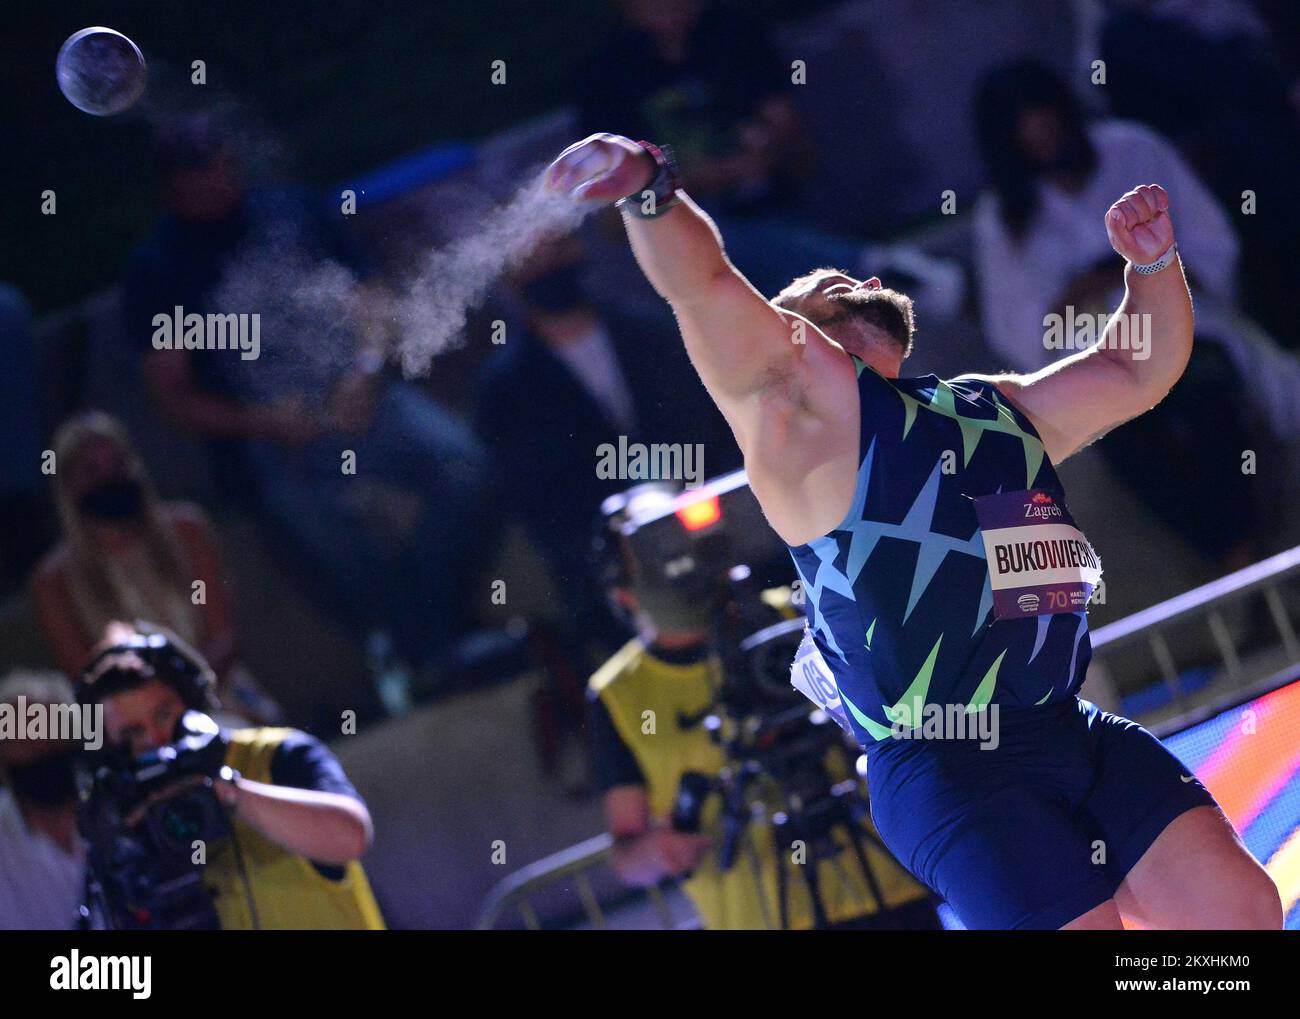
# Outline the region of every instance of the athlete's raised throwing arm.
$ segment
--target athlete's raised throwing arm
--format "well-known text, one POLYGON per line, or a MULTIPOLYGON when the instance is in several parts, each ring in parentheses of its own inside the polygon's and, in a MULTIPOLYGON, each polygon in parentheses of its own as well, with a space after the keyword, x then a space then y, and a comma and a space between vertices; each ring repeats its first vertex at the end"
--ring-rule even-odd
MULTIPOLYGON (((800 315, 774 307, 728 261, 716 225, 682 191, 676 191, 676 205, 650 220, 625 211, 624 220, 637 260, 654 288, 672 305, 689 354, 703 382, 731 426, 745 459, 750 481, 772 525, 786 541, 797 541, 838 520, 851 497, 857 450, 855 369, 843 349, 800 315), (833 434, 823 426, 832 419, 833 434)), ((547 170, 548 187, 573 194, 577 200, 607 203, 642 191, 657 173, 654 161, 639 144, 618 136, 598 133, 566 149, 547 170)))
MULTIPOLYGON (((627 213, 624 218, 635 255, 648 280, 674 309, 692 360, 709 391, 726 412, 738 410, 746 399, 768 386, 772 378, 786 372, 797 355, 784 315, 753 288, 727 259, 718 230, 708 215, 679 190, 676 205, 651 220, 627 213)), ((577 200, 607 203, 641 192, 657 171, 653 160, 640 145, 619 136, 598 133, 566 149, 548 170, 547 183, 554 190, 571 192, 577 200)))

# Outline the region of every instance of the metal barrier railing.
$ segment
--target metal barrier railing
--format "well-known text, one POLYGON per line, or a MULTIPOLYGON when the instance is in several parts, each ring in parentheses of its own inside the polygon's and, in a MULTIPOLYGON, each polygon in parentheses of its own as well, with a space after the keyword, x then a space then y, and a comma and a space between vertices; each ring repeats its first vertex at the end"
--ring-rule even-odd
MULTIPOLYGON (((481 911, 476 925, 477 929, 491 929, 509 907, 516 906, 528 930, 539 930, 542 926, 530 898, 547 886, 569 879, 575 882, 579 898, 589 923, 600 930, 606 928, 606 919, 589 876, 590 870, 608 861, 614 841, 609 834, 601 834, 560 851, 524 867, 503 879, 490 893, 481 911)), ((653 886, 644 890, 665 930, 673 927, 672 916, 665 897, 664 888, 653 886)))
MULTIPOLYGON (((1300 663, 1300 644, 1282 593, 1284 584, 1300 577, 1300 547, 1296 547, 1096 630, 1089 635, 1095 653, 1111 653, 1145 641, 1161 669, 1162 680, 1177 704, 1186 700, 1178 681, 1179 673, 1165 635, 1170 628, 1204 615, 1229 677, 1236 683, 1244 680, 1243 668, 1223 612, 1228 605, 1256 594, 1262 595, 1290 664, 1300 663)), ((608 860, 614 840, 604 833, 530 864, 503 879, 488 896, 477 923, 478 929, 490 929, 511 906, 517 908, 529 930, 542 927, 531 900, 545 887, 572 878, 589 924, 602 930, 607 923, 589 874, 608 860)), ((662 888, 649 888, 646 892, 665 930, 673 925, 662 888)))
POLYGON ((1178 681, 1180 672, 1167 638, 1170 630, 1203 616, 1228 678, 1234 686, 1242 685, 1247 679, 1225 615, 1230 606, 1257 594, 1262 596, 1289 664, 1300 662, 1300 643, 1283 595, 1285 584, 1294 579, 1300 579, 1300 546, 1285 551, 1091 632, 1090 638, 1095 660, 1142 643, 1148 647, 1159 669, 1161 680, 1176 706, 1186 705, 1186 692, 1178 681))

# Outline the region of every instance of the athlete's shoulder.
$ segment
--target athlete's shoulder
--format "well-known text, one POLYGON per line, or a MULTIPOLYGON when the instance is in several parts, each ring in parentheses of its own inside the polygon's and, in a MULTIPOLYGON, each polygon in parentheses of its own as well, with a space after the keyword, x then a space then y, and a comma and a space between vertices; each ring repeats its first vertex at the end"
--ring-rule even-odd
POLYGON ((1007 384, 1015 380, 1016 376, 1011 373, 992 375, 977 373, 964 373, 945 380, 943 384, 951 388, 967 399, 972 401, 989 403, 995 406, 1005 406, 1009 404, 1006 389, 1007 384))
POLYGON ((1037 438, 1038 434, 1032 420, 1016 400, 1017 386, 1024 384, 1021 377, 1011 373, 994 376, 972 373, 955 376, 945 383, 971 402, 989 407, 998 415, 1011 417, 1022 430, 1037 438))
POLYGON ((943 380, 943 384, 947 385, 969 399, 991 401, 1002 394, 998 387, 999 377, 972 373, 966 373, 943 380))

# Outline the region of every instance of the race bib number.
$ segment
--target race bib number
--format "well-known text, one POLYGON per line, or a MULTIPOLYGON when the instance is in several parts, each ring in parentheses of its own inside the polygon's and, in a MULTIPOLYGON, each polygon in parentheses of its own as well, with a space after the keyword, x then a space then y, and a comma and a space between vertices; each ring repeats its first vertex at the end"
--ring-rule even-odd
POLYGON ((833 675, 813 640, 810 632, 806 628, 791 668, 791 685, 820 708, 847 732, 852 731, 833 675))
POLYGON ((976 497, 973 501, 983 537, 994 600, 994 617, 1002 620, 1085 610, 1102 574, 1101 562, 1085 536, 1076 526, 1059 495, 1036 489, 976 497))

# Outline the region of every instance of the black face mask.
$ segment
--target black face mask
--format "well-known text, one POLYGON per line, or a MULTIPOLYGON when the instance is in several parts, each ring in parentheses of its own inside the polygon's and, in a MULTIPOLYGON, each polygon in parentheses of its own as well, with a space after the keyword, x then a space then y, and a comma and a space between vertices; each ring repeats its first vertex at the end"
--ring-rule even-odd
POLYGON ((51 755, 23 766, 11 766, 8 770, 9 780, 16 796, 37 806, 52 807, 64 805, 76 797, 75 750, 51 755))
POLYGON ((143 488, 139 482, 130 478, 120 478, 109 482, 84 494, 78 504, 81 513, 85 516, 104 521, 114 522, 132 519, 140 515, 143 504, 143 488))

